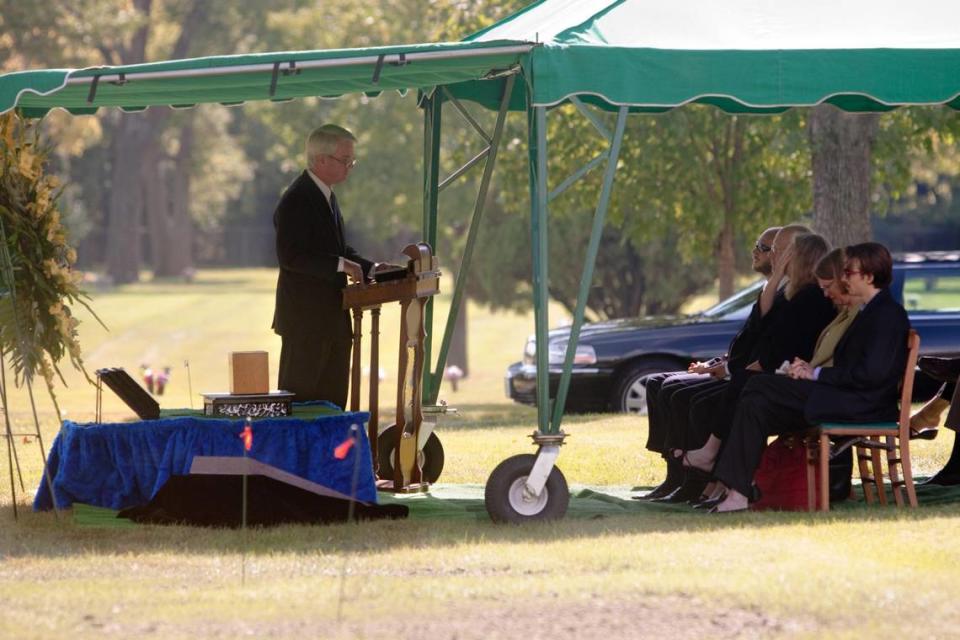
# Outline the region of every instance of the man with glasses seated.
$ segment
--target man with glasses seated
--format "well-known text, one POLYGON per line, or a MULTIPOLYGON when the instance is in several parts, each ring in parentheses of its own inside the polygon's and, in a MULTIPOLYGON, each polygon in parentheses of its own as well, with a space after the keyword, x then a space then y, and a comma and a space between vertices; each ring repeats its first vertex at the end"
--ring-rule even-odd
POLYGON ((307 167, 284 192, 274 214, 279 271, 273 329, 282 339, 278 385, 280 389, 294 392, 297 401, 327 400, 342 408, 346 406, 352 336, 349 315, 342 307, 342 292, 348 278, 361 283, 369 274, 375 263, 359 255, 345 240, 344 223, 333 187, 347 179, 356 162, 354 150, 356 139, 351 132, 337 125, 326 124, 311 132, 306 143, 307 167))

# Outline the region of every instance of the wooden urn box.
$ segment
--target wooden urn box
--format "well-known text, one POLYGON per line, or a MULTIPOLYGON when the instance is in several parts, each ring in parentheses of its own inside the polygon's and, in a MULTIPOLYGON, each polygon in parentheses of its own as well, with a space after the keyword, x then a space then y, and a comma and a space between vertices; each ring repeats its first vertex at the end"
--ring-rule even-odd
POLYGON ((228 354, 229 393, 203 393, 204 401, 204 415, 216 417, 253 418, 283 416, 291 415, 294 393, 285 391, 269 391, 269 376, 268 353, 264 351, 239 351, 228 354))
POLYGON ((265 394, 269 392, 269 376, 268 355, 267 351, 239 351, 228 354, 229 389, 231 394, 239 395, 256 394, 265 394))

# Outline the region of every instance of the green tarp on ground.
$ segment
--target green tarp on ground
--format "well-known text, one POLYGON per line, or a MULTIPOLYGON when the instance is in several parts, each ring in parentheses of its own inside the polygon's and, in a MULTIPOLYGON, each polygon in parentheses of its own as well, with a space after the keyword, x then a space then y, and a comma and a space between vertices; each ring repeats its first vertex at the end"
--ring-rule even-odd
MULTIPOLYGON (((427 494, 393 496, 385 493, 378 494, 380 504, 403 504, 410 508, 410 520, 447 520, 490 521, 484 505, 484 485, 450 485, 438 484, 427 494)), ((683 505, 651 503, 631 499, 631 495, 638 495, 651 488, 640 491, 624 487, 582 487, 573 489, 566 518, 591 519, 618 516, 642 517, 646 515, 669 513, 686 513, 693 517, 704 517, 704 513, 683 505)), ((116 516, 116 511, 76 503, 73 508, 74 523, 83 526, 108 527, 125 527, 140 526, 116 516)), ((918 486, 917 490, 920 507, 955 505, 960 504, 960 487, 918 486)), ((894 507, 867 506, 862 500, 862 493, 857 485, 854 499, 832 505, 832 511, 847 513, 857 510, 873 512, 894 507)))

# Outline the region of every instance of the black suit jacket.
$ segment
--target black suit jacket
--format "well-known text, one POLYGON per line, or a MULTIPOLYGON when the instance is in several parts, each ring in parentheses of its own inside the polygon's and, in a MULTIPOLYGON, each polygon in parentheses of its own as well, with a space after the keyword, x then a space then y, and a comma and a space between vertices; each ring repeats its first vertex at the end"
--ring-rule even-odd
POLYGON ((765 373, 774 373, 784 360, 792 361, 796 356, 808 362, 812 357, 819 335, 823 328, 832 321, 836 314, 836 308, 823 294, 818 285, 812 283, 798 290, 791 299, 785 300, 767 332, 768 339, 763 349, 756 354, 758 360, 765 373))
POLYGON ((348 313, 342 309, 342 289, 347 283, 347 275, 337 272, 339 258, 344 257, 360 264, 366 274, 372 266, 372 262, 362 257, 345 242, 341 220, 335 216, 327 199, 305 170, 284 192, 274 214, 274 221, 279 268, 273 329, 279 335, 308 334, 338 338, 348 338, 352 335, 348 313))
POLYGON ((827 421, 856 422, 895 421, 898 417, 899 385, 904 372, 907 354, 907 336, 910 326, 906 311, 893 298, 888 289, 883 289, 864 307, 838 343, 834 355, 834 366, 822 368, 805 407, 805 417, 811 424, 827 421))
POLYGON ((742 370, 753 361, 751 357, 763 333, 777 315, 784 300, 782 292, 778 293, 771 308, 765 316, 761 316, 759 298, 762 294, 762 290, 751 310, 750 314, 744 324, 731 342, 727 354, 727 367, 731 373, 742 370))

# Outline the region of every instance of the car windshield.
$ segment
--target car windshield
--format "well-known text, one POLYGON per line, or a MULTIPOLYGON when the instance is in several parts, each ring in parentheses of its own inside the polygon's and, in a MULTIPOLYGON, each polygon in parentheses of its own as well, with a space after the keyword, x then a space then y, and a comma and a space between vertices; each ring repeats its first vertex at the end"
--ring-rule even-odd
POLYGON ((714 306, 696 315, 703 317, 717 318, 730 315, 738 311, 742 312, 752 306, 756 300, 765 280, 760 279, 730 297, 723 300, 714 306))

